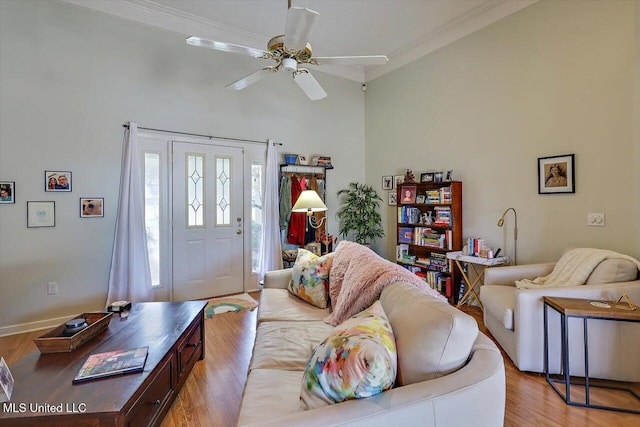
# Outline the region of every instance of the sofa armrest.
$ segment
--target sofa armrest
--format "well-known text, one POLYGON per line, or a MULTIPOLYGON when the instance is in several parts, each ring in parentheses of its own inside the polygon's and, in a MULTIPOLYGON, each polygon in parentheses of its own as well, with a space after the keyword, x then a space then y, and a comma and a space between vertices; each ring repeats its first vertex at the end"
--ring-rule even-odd
POLYGON ((292 276, 292 268, 286 268, 288 269, 276 270, 270 271, 265 273, 264 280, 264 288, 273 288, 286 289, 292 276))
POLYGON ((514 286, 516 280, 528 279, 532 279, 550 274, 556 263, 541 263, 537 264, 517 265, 510 266, 494 267, 485 269, 484 284, 487 285, 491 285, 514 286))
POLYGON ((293 413, 251 424, 251 427, 292 427, 296 426, 315 427, 340 426, 357 427, 417 426, 426 427, 475 425, 476 426, 502 426, 504 421, 505 401, 505 370, 502 356, 496 345, 485 335, 479 333, 468 363, 457 371, 442 377, 396 388, 368 398, 351 400, 315 409, 293 413))

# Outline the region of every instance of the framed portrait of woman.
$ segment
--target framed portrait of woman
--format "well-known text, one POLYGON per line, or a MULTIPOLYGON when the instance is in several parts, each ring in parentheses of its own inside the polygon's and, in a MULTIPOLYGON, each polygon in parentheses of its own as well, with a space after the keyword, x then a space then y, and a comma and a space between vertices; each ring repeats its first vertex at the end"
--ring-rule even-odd
POLYGON ((575 193, 575 169, 574 154, 567 154, 567 155, 544 157, 538 159, 538 194, 544 194, 571 193, 575 193))

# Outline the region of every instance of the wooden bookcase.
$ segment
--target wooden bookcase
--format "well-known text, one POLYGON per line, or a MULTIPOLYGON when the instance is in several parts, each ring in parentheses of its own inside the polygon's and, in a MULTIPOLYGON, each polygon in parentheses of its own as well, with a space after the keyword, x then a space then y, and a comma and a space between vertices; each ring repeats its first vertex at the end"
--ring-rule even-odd
POLYGON ((451 260, 446 259, 446 252, 462 250, 462 181, 445 181, 443 182, 415 183, 399 184, 397 190, 397 262, 424 278, 433 287, 439 290, 453 305, 457 302, 461 278, 461 275, 451 260), (424 218, 430 217, 431 225, 424 218))

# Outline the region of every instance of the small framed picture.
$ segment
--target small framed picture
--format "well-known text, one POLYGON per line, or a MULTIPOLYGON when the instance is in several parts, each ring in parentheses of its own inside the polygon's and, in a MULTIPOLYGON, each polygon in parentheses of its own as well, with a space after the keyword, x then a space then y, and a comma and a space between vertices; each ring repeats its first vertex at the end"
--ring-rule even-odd
POLYGON ((538 158, 538 194, 544 194, 571 193, 575 193, 575 175, 574 154, 566 154, 568 155, 555 156, 538 158))
POLYGON ((448 170, 446 176, 445 180, 448 181, 453 181, 453 170, 448 170))
POLYGON ((428 172, 426 173, 422 173, 420 177, 420 182, 423 183, 433 182, 434 178, 434 174, 432 172, 428 172))
POLYGON ((397 204, 397 193, 394 191, 392 191, 388 193, 388 204, 391 206, 396 206, 397 204))
POLYGON ((11 204, 15 203, 15 182, 11 181, 0 181, 0 204, 11 204))
POLYGON ((443 182, 443 172, 435 172, 434 175, 434 182, 443 182))
POLYGON ((398 188, 399 185, 403 183, 404 177, 404 175, 396 175, 392 178, 394 178, 394 182, 393 187, 394 189, 398 188))
POLYGON ((394 181, 393 180, 393 176, 383 176, 382 179, 382 189, 385 190, 389 190, 393 189, 393 185, 394 181))
POLYGON ((401 188, 401 203, 403 204, 414 203, 416 199, 416 188, 418 188, 414 185, 410 186, 404 184, 401 188))
POLYGON ((50 227, 55 227, 55 201, 27 201, 27 228, 50 227))
POLYGON ((425 202, 425 195, 417 195, 416 198, 416 203, 419 204, 424 204, 425 202))
POLYGON ((50 192, 72 192, 72 173, 69 171, 45 171, 45 191, 50 192))
POLYGON ((80 217, 84 218, 99 217, 104 217, 104 198, 80 198, 80 217))

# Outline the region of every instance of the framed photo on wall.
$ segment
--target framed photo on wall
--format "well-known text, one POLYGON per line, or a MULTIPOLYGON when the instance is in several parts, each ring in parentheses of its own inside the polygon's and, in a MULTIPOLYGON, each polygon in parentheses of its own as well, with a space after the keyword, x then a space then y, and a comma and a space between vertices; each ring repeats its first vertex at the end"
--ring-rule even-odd
POLYGON ((575 169, 574 154, 567 154, 567 155, 544 157, 538 159, 538 194, 575 193, 575 169))
POLYGON ((404 175, 395 175, 394 178, 394 184, 393 189, 395 189, 402 183, 404 179, 404 175))
POLYGON ((388 193, 388 204, 391 206, 396 206, 397 204, 397 195, 395 191, 392 191, 388 193))
POLYGON ((45 171, 45 191, 50 192, 72 192, 72 173, 69 171, 45 171))
POLYGON ((99 217, 104 217, 104 198, 80 198, 80 217, 84 218, 99 217))
POLYGON ((382 189, 385 190, 389 190, 393 189, 393 182, 394 184, 393 176, 383 176, 382 179, 382 189))
POLYGON ((0 204, 15 204, 15 182, 11 181, 0 181, 0 204))
POLYGON ((27 201, 27 228, 50 227, 55 227, 55 201, 27 201))

